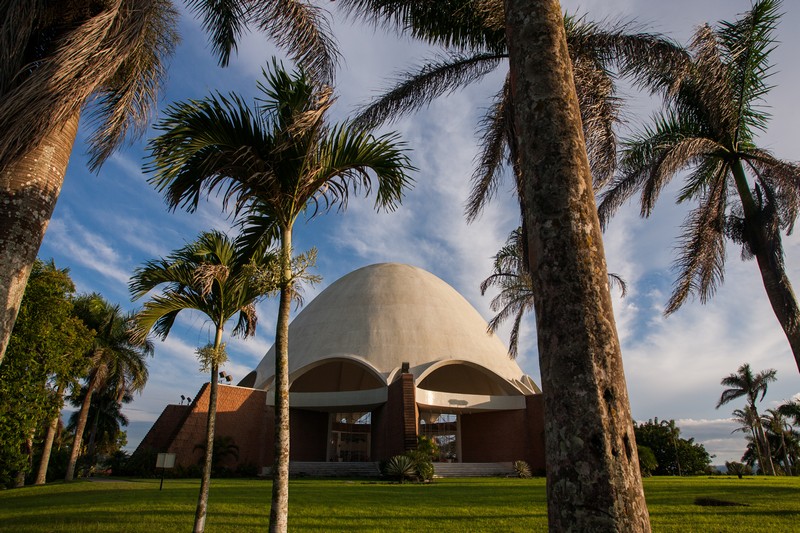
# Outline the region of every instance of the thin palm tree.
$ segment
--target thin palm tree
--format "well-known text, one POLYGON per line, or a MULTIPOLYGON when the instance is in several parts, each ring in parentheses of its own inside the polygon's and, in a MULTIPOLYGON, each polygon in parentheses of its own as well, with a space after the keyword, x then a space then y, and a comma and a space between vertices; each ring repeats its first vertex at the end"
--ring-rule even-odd
POLYGON ((225 324, 238 314, 232 334, 246 338, 255 334, 257 319, 255 304, 261 297, 274 289, 256 280, 269 278, 261 275, 273 268, 274 254, 263 252, 250 255, 238 253, 232 239, 217 230, 201 233, 196 241, 188 244, 165 258, 148 262, 136 269, 128 286, 134 300, 140 299, 153 290, 160 289, 162 293, 151 296, 135 316, 132 330, 136 338, 143 339, 151 331, 163 340, 168 336, 178 315, 183 311, 193 310, 208 316, 214 329, 214 341, 197 351, 203 369, 210 372, 210 384, 204 465, 194 524, 195 533, 204 531, 206 520, 216 416, 219 365, 227 360, 223 335, 225 324))
MULTIPOLYGON (((369 21, 396 29, 428 43, 443 48, 443 52, 423 61, 423 66, 399 73, 393 87, 360 110, 358 120, 370 124, 392 122, 411 112, 427 107, 436 98, 478 82, 491 73, 507 66, 508 53, 503 0, 461 0, 446 2, 422 2, 391 0, 344 0, 339 2, 347 10, 369 21)), ((616 165, 616 135, 613 127, 620 121, 621 100, 617 95, 614 70, 625 75, 636 76, 635 82, 640 83, 685 60, 685 53, 679 45, 660 35, 643 32, 630 23, 604 25, 571 15, 564 15, 564 22, 587 149, 596 187, 612 178, 616 165)), ((480 121, 481 150, 472 177, 473 186, 466 208, 467 220, 474 221, 500 186, 506 164, 512 167, 517 186, 518 198, 522 199, 513 122, 513 101, 507 75, 505 81, 480 121)))
POLYGON ((164 76, 166 59, 173 53, 177 39, 177 12, 170 0, 75 0, 56 2, 34 2, 5 0, 0 3, 3 19, 0 23, 0 119, 4 130, 0 138, 0 202, 4 207, 0 213, 0 300, 5 311, 0 319, 0 358, 1 362, 24 288, 60 191, 82 109, 88 109, 93 130, 89 138, 90 168, 95 171, 129 136, 142 134, 164 76))
POLYGON ((732 413, 732 420, 740 425, 730 433, 742 432, 747 434, 748 448, 752 446, 755 451, 755 456, 761 466, 761 471, 766 471, 764 465, 764 458, 759 440, 761 440, 757 438, 756 421, 758 414, 754 412, 748 404, 744 409, 735 409, 732 413))
POLYGON ((677 470, 677 474, 680 478, 682 475, 679 454, 677 442, 680 434, 680 429, 676 425, 674 419, 668 420, 662 420, 660 423, 661 426, 667 429, 674 448, 675 455, 675 459, 677 470))
POLYGON ((157 127, 163 133, 151 142, 150 172, 156 172, 150 181, 165 195, 170 208, 184 207, 191 212, 196 208, 202 191, 223 191, 225 203, 233 202, 235 213, 243 216, 243 239, 253 250, 276 238, 280 243, 280 301, 276 332, 275 408, 276 412, 275 461, 270 523, 270 531, 286 531, 288 516, 289 413, 288 352, 288 326, 291 300, 297 292, 296 282, 305 274, 292 266, 292 233, 295 222, 303 213, 310 217, 334 207, 345 209, 350 193, 371 191, 374 177, 377 182, 376 207, 395 209, 410 181, 408 174, 413 168, 395 133, 376 138, 367 130, 346 122, 329 126, 326 121, 326 112, 334 101, 329 87, 316 87, 302 71, 290 74, 275 62, 258 87, 263 95, 254 109, 249 108, 240 97, 216 95, 202 100, 173 105, 157 127))
POLYGON ((125 394, 142 391, 149 377, 145 358, 153 353, 152 345, 147 338, 134 338, 130 329, 132 317, 123 313, 118 305, 112 305, 97 294, 90 294, 77 299, 75 303, 75 311, 88 327, 95 331, 93 346, 88 355, 91 365, 86 380, 86 392, 78 413, 74 438, 65 479, 70 482, 74 476, 76 464, 81 452, 84 433, 93 396, 96 391, 106 387, 112 387, 117 396, 117 403, 121 402, 125 394))
MULTIPOLYGON (((514 317, 509 339, 509 357, 517 358, 520 332, 523 317, 534 310, 533 281, 528 263, 528 257, 525 252, 526 244, 523 229, 520 227, 512 231, 505 244, 494 257, 493 273, 481 283, 480 289, 483 296, 492 286, 501 290, 492 300, 489 307, 497 314, 488 322, 488 331, 494 333, 510 317, 514 317)), ((608 273, 609 284, 618 287, 623 298, 626 294, 628 286, 622 277, 613 273, 608 273)))
POLYGON ((754 374, 748 362, 741 365, 735 374, 731 374, 721 380, 721 384, 725 387, 716 406, 718 408, 738 398, 746 397, 747 406, 750 410, 754 432, 754 440, 763 452, 763 461, 762 466, 769 475, 775 475, 771 457, 771 452, 756 405, 757 402, 763 399, 768 389, 769 383, 776 381, 776 369, 770 369, 754 374))
POLYGON ((767 434, 768 439, 770 434, 776 437, 780 444, 779 449, 774 452, 776 457, 780 457, 783 462, 784 472, 788 475, 792 476, 792 464, 789 458, 789 453, 786 435, 791 433, 791 428, 785 416, 777 409, 767 409, 766 414, 762 418, 767 434))
POLYGON ((765 130, 769 118, 762 105, 769 91, 770 53, 775 47, 773 32, 779 20, 780 0, 759 0, 736 22, 723 22, 715 29, 707 25, 698 30, 690 47, 692 61, 686 68, 676 70, 657 82, 665 91, 667 104, 651 125, 626 143, 621 159, 619 175, 602 195, 599 211, 604 226, 617 209, 636 192, 641 192, 641 216, 649 216, 663 188, 676 176, 685 177, 686 182, 678 197, 678 202, 694 201, 699 204, 686 218, 677 262, 678 278, 664 314, 674 313, 691 295, 697 295, 704 304, 723 281, 726 237, 742 247, 742 259, 755 258, 772 308, 787 338, 800 371, 800 309, 785 270, 781 231, 791 232, 800 204, 800 164, 779 160, 769 151, 756 145, 756 133, 765 130))

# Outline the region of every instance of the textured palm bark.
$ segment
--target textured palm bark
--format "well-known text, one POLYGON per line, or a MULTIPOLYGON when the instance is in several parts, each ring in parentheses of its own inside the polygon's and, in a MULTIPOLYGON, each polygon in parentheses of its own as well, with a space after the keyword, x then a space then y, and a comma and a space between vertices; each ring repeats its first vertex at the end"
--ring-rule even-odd
MULTIPOLYGON (((219 367, 217 362, 213 361, 211 365, 211 376, 209 398, 209 406, 207 418, 207 428, 205 448, 203 470, 196 512, 193 533, 203 533, 205 528, 211 476, 216 417, 218 388, 217 375, 219 367)), ((217 351, 221 345, 222 329, 218 328, 216 333, 214 347, 217 351)))
MULTIPOLYGON (((755 252, 755 256, 765 289, 773 311, 784 332, 794 356, 798 370, 800 372, 800 308, 785 270, 782 259, 771 252, 772 248, 762 227, 757 223, 749 223, 748 227, 758 228, 749 237, 753 242, 749 243, 755 252)), ((736 162, 732 167, 737 191, 742 202, 744 215, 746 220, 752 220, 757 218, 757 208, 753 199, 741 162, 736 162)))
POLYGON ((275 345, 276 349, 275 372, 275 431, 273 477, 272 493, 269 528, 270 533, 284 533, 288 530, 289 474, 290 444, 288 358, 289 324, 292 290, 291 256, 292 252, 292 227, 282 230, 281 243, 281 259, 282 277, 275 345))
POLYGON ((99 380, 99 376, 103 374, 102 369, 98 369, 93 373, 87 388, 87 392, 80 409, 70 456, 65 477, 65 481, 73 481, 75 469, 82 445, 83 434, 87 423, 89 410, 93 393, 97 387, 99 380))
POLYGON ((61 408, 63 405, 63 397, 65 385, 60 383, 56 391, 57 401, 59 408, 57 413, 52 419, 48 426, 43 444, 42 453, 39 466, 34 484, 39 485, 45 484, 53 442, 57 431, 61 408))
POLYGON ((0 176, 0 299, 2 310, 0 317, 0 365, 5 352, 32 266, 35 260, 61 189, 77 131, 79 115, 75 114, 63 127, 55 129, 40 145, 26 154, 16 163, 1 171, 0 176))
POLYGON ((534 293, 542 387, 544 395, 549 531, 636 532, 651 530, 643 492, 624 373, 609 290, 603 247, 578 105, 564 31, 562 12, 558 0, 506 0, 506 26, 520 165, 524 182, 525 220, 528 231, 530 263, 534 277, 534 293))

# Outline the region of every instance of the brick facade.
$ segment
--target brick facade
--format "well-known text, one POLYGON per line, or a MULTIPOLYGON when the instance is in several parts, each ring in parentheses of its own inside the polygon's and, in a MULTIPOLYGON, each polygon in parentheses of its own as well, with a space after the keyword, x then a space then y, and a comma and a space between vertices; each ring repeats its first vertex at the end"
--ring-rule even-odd
MULTIPOLYGON (((541 394, 526 397, 526 409, 461 414, 461 462, 504 462, 522 459, 527 461, 534 471, 544 471, 543 400, 541 394)), ((222 466, 234 468, 238 465, 255 465, 257 472, 273 463, 274 409, 267 405, 266 391, 240 387, 221 385, 218 392, 216 436, 229 436, 239 448, 239 460, 227 456, 222 466)), ((204 384, 190 406, 168 405, 136 450, 176 453, 176 466, 188 467, 197 464, 203 452, 195 447, 205 441, 210 384, 204 384)), ((402 374, 388 389, 388 402, 372 411, 370 459, 374 461, 388 459, 416 446, 419 411, 415 399, 414 381, 412 374, 402 374)), ((291 408, 290 415, 291 440, 290 455, 293 461, 327 461, 329 413, 291 408)))

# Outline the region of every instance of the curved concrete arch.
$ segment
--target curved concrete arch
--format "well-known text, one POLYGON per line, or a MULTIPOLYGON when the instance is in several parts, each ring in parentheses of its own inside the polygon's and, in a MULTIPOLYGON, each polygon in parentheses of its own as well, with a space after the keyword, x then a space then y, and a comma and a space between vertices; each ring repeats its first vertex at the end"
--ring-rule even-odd
MULTIPOLYGON (((488 390, 481 390, 481 393, 494 396, 509 396, 524 395, 524 392, 512 381, 505 379, 490 369, 469 361, 451 359, 437 361, 426 367, 415 379, 415 384, 418 388, 432 391, 449 392, 469 393, 469 390, 454 390, 453 386, 436 388, 424 387, 423 383, 437 373, 444 371, 448 367, 454 366, 466 369, 486 378, 491 385, 488 390)), ((455 388, 465 388, 462 380, 455 388)))
MULTIPOLYGON (((309 363, 309 364, 291 373, 289 377, 290 385, 290 391, 294 392, 293 387, 297 382, 314 370, 327 365, 342 364, 350 365, 361 370, 367 374, 373 379, 377 387, 351 388, 344 389, 338 388, 338 390, 364 390, 378 388, 387 386, 386 376, 380 372, 364 358, 353 354, 334 354, 327 358, 309 363)), ((319 390, 314 392, 320 392, 324 389, 331 389, 331 386, 322 386, 319 390)))

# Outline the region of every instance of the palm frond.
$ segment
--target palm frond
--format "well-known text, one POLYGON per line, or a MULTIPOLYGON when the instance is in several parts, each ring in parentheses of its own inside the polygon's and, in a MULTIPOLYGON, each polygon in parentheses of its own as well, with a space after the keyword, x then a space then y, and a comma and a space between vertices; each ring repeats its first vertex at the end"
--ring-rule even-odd
MULTIPOLYGON (((176 39, 175 26, 176 14, 171 2, 164 0, 115 0, 103 4, 104 8, 71 22, 67 27, 61 26, 55 41, 49 44, 53 51, 24 66, 24 72, 13 73, 14 84, 7 84, 0 100, 0 120, 8 134, 0 137, 0 169, 5 168, 25 151, 38 144, 47 133, 61 127, 79 112, 84 104, 95 93, 99 98, 95 116, 99 128, 91 140, 91 167, 96 169, 122 141, 132 126, 140 131, 155 101, 155 95, 163 70, 163 60, 173 51, 176 39)), ((25 20, 38 24, 43 13, 37 13, 25 20)), ((41 27, 27 33, 42 32, 41 27)))
POLYGON ((231 53, 238 51, 238 41, 246 30, 248 4, 242 0, 186 0, 187 5, 191 11, 202 19, 203 28, 209 36, 212 50, 218 57, 220 66, 225 66, 229 64, 231 53))
POLYGON ((455 53, 435 56, 426 60, 423 66, 399 74, 394 83, 394 87, 357 112, 356 123, 371 126, 385 123, 390 123, 404 115, 427 106, 435 99, 479 80, 494 70, 506 55, 502 54, 478 52, 479 53, 455 53))
POLYGON ((511 102, 510 81, 507 77, 502 90, 495 97, 493 103, 481 121, 480 128, 481 142, 477 165, 472 176, 472 185, 466 205, 465 214, 468 222, 474 221, 497 191, 503 173, 504 163, 511 157, 509 140, 513 137, 513 119, 511 115, 511 102))
POLYGON ((800 164, 796 162, 791 162, 778 159, 772 155, 769 151, 760 149, 752 149, 745 160, 747 164, 753 172, 762 188, 773 191, 776 208, 780 218, 780 225, 787 235, 791 233, 800 208, 800 164))
POLYGON ((726 61, 729 66, 729 78, 735 97, 733 103, 736 107, 739 124, 735 131, 749 132, 752 128, 764 130, 769 115, 755 105, 764 98, 771 88, 766 82, 772 72, 768 57, 776 44, 773 35, 780 17, 780 0, 759 0, 753 4, 752 9, 736 22, 722 22, 717 33, 725 54, 726 61))
POLYGON ((460 50, 480 50, 498 52, 506 49, 503 4, 501 0, 456 0, 440 1, 418 0, 407 1, 395 0, 340 0, 339 4, 354 17, 384 28, 407 34, 430 44, 460 50))
POLYGON ((255 3, 252 9, 252 17, 262 31, 266 32, 277 45, 286 50, 293 62, 300 66, 319 85, 332 84, 339 59, 337 48, 330 29, 329 14, 325 10, 306 1, 294 0, 269 0, 255 3))
POLYGON ((675 268, 679 271, 673 292, 664 312, 667 315, 676 311, 691 293, 698 294, 702 303, 706 303, 724 279, 725 241, 724 237, 726 184, 724 180, 715 180, 700 206, 690 213, 684 226, 686 232, 681 241, 679 256, 675 263, 675 268))

